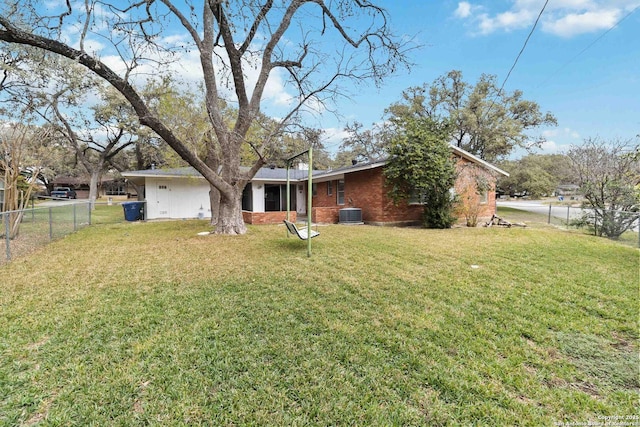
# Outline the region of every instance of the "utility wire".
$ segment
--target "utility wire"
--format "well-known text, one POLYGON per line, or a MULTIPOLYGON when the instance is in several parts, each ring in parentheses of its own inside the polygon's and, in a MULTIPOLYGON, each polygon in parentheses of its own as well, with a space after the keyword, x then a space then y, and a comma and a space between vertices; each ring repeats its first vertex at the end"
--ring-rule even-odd
POLYGON ((624 16, 608 29, 583 49, 577 54, 566 62, 543 81, 539 85, 535 87, 538 88, 542 86, 550 80, 568 65, 576 59, 599 41, 611 31, 637 10, 640 8, 640 4, 624 16))
POLYGON ((520 51, 514 61, 501 86, 496 95, 493 99, 489 107, 483 116, 483 120, 488 115, 495 104, 496 98, 500 96, 502 92, 507 81, 519 60, 527 45, 529 40, 534 32, 541 17, 549 2, 549 0, 546 0, 535 21, 520 51))
POLYGON ((498 97, 503 89, 507 81, 515 67, 519 59, 526 47, 528 42, 532 35, 543 13, 549 2, 549 0, 546 0, 535 21, 524 43, 513 64, 503 82, 498 92, 498 97))
POLYGON ((533 24, 533 26, 529 32, 529 34, 525 40, 519 53, 508 72, 502 83, 498 92, 495 97, 491 101, 491 103, 483 115, 482 114, 481 120, 485 121, 484 120, 491 112, 491 110, 496 103, 496 98, 500 96, 508 79, 519 60, 522 53, 527 46, 531 37, 537 26, 541 16, 544 11, 549 3, 549 0, 547 0, 542 7, 538 16, 533 24))

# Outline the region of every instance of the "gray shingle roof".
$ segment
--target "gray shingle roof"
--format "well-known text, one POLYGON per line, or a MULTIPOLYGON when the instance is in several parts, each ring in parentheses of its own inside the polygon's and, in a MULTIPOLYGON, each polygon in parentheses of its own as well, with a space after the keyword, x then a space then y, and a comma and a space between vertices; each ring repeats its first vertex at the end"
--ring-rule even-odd
MULTIPOLYGON (((165 168, 142 170, 122 172, 122 175, 126 177, 177 177, 188 177, 201 178, 202 176, 194 167, 183 167, 181 168, 165 168)), ((261 168, 252 180, 286 180, 287 174, 286 169, 282 168, 261 168)), ((291 169, 289 172, 290 179, 295 180, 304 179, 308 177, 308 170, 301 170, 291 169)), ((250 168, 242 167, 242 172, 247 172, 250 168)), ((325 171, 313 171, 313 175, 317 174, 325 171)))
MULTIPOLYGON (((201 174, 192 167, 182 167, 184 168, 160 169, 154 169, 146 170, 125 172, 121 174, 126 177, 146 177, 153 176, 176 177, 201 177, 201 174)), ((354 165, 331 170, 313 170, 313 178, 330 177, 336 175, 383 166, 387 161, 386 157, 378 160, 354 165)), ((269 181, 285 181, 287 176, 286 168, 261 168, 252 180, 269 181)), ((464 150, 454 146, 451 146, 452 151, 458 155, 494 171, 509 177, 508 173, 469 153, 464 150)), ((308 176, 308 171, 304 170, 290 169, 290 179, 295 181, 300 180, 305 180, 308 176)), ((242 172, 246 172, 250 169, 246 167, 241 167, 242 172)))

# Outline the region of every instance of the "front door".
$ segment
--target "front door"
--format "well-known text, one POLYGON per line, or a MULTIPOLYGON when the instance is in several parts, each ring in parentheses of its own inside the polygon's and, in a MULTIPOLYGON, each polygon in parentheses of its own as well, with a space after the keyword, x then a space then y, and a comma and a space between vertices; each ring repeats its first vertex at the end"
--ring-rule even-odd
POLYGON ((265 212, 281 211, 281 190, 280 185, 265 184, 264 188, 265 190, 265 212))
POLYGON ((157 190, 156 194, 158 214, 158 218, 170 218, 170 190, 168 182, 158 182, 157 186, 157 190))
POLYGON ((296 188, 295 193, 293 197, 296 201, 297 210, 296 210, 298 215, 306 215, 306 199, 305 186, 302 184, 298 184, 294 187, 296 188))

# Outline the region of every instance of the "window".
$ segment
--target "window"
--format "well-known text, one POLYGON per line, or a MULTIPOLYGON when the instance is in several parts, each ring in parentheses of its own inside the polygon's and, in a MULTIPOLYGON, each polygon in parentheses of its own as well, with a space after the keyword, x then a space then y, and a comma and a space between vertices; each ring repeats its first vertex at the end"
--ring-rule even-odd
MULTIPOLYGON (((422 205, 426 204, 426 191, 413 190, 409 198, 408 203, 415 205, 422 205)), ((454 200, 457 194, 453 186, 449 191, 451 199, 454 200)))
POLYGON ((328 181, 327 184, 327 195, 330 196, 333 194, 333 181, 328 181))
MULTIPOLYGON (((264 184, 265 212, 287 211, 287 186, 283 184, 264 184)), ((290 210, 296 210, 296 200, 295 185, 290 185, 290 210)))
POLYGON ((344 179, 342 179, 337 181, 337 204, 340 205, 344 205, 345 203, 345 198, 344 179))
POLYGON ((425 203, 426 197, 426 193, 417 190, 413 190, 410 197, 409 198, 409 204, 418 205, 426 204, 425 203))
POLYGON ((103 187, 105 194, 109 196, 116 195, 126 195, 126 185, 124 180, 116 180, 112 181, 108 181, 103 183, 103 187))
POLYGON ((312 196, 316 196, 317 194, 317 185, 316 183, 312 183, 312 196))
POLYGON ((480 203, 483 204, 487 204, 488 202, 488 191, 486 190, 481 190, 480 195, 480 203))

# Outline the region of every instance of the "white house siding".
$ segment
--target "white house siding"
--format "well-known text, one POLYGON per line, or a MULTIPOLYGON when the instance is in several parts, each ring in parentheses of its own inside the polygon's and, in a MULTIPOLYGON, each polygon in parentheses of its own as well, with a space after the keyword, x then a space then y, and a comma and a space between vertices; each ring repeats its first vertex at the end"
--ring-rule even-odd
POLYGON ((209 194, 209 185, 203 179, 195 178, 147 178, 145 186, 147 206, 147 219, 159 219, 166 218, 177 219, 198 218, 200 211, 206 219, 211 217, 209 194))
MULTIPOLYGON (((174 170, 154 170, 126 172, 122 175, 144 187, 146 206, 146 218, 151 220, 158 219, 181 219, 198 218, 201 212, 204 218, 211 218, 209 195, 209 184, 201 177, 194 173, 186 174, 182 167, 174 170)), ((287 182, 276 175, 275 179, 252 179, 251 191, 252 213, 265 213, 266 204, 265 199, 266 190, 265 186, 274 185, 283 186, 287 182)), ((295 197, 296 205, 298 214, 306 214, 306 185, 292 179, 292 192, 291 197, 295 197)), ((285 197, 283 192, 280 197, 285 197)), ((269 170, 267 175, 273 172, 269 170)))

